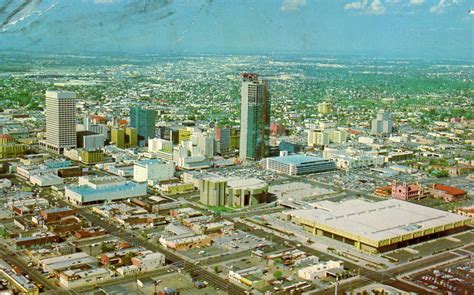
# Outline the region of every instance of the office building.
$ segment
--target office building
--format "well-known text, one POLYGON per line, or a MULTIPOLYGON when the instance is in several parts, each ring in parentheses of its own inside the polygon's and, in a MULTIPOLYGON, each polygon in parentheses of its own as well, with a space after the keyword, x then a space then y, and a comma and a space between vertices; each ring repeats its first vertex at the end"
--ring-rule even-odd
POLYGON ((225 206, 227 202, 225 201, 226 195, 227 179, 219 176, 210 175, 199 179, 198 186, 200 194, 200 203, 210 206, 225 206))
POLYGON ((389 135, 392 133, 393 125, 393 121, 391 113, 387 111, 383 110, 379 110, 375 119, 373 120, 372 121, 372 125, 371 134, 376 135, 389 135))
POLYGON ((173 142, 168 140, 166 140, 159 138, 148 139, 148 152, 152 153, 156 153, 161 151, 166 152, 172 152, 173 150, 173 142))
POLYGON ((241 108, 240 149, 239 151, 241 160, 251 159, 252 160, 258 160, 268 155, 269 151, 270 121, 270 98, 267 81, 260 80, 257 74, 252 74, 246 73, 242 75, 241 96, 241 108))
POLYGON ((255 205, 268 202, 269 198, 268 188, 269 188, 268 184, 264 181, 256 178, 251 178, 249 179, 239 179, 229 180, 227 183, 226 193, 228 202, 227 206, 236 207, 254 206, 255 205))
POLYGON ((24 155, 26 151, 26 146, 21 144, 15 144, 14 139, 11 135, 7 134, 0 134, 0 159, 13 158, 24 155))
POLYGON ((240 148, 240 126, 233 126, 230 130, 230 144, 229 148, 232 150, 236 150, 240 148))
POLYGON ((76 126, 75 121, 76 95, 74 92, 66 91, 46 91, 46 139, 42 144, 48 149, 58 153, 63 153, 64 149, 76 148, 76 126))
POLYGON ((192 128, 181 128, 180 130, 179 128, 178 134, 179 142, 186 141, 190 140, 192 132, 192 128))
POLYGON ((324 146, 329 144, 330 142, 330 136, 331 136, 329 132, 321 131, 320 132, 310 131, 308 140, 308 144, 312 146, 324 146))
POLYGON ((139 182, 150 182, 170 179, 174 177, 175 167, 174 163, 165 163, 160 160, 156 159, 149 160, 142 160, 135 163, 133 169, 134 178, 133 176, 134 181, 139 182))
POLYGON ((93 132, 89 131, 80 131, 78 132, 77 133, 77 148, 83 148, 84 150, 91 151, 102 149, 104 146, 104 135, 102 134, 97 134, 93 132))
POLYGON ((318 113, 323 114, 328 114, 332 112, 332 105, 330 103, 326 102, 322 102, 317 105, 318 113))
POLYGON ((334 143, 341 144, 347 142, 348 135, 347 131, 340 129, 336 130, 334 130, 332 134, 332 139, 330 140, 334 143))
POLYGON ((156 132, 155 130, 156 116, 157 115, 155 110, 147 109, 142 108, 138 106, 135 106, 130 109, 130 126, 135 128, 137 130, 138 138, 140 146, 144 146, 148 141, 149 138, 155 138, 156 132))
POLYGON ((231 133, 231 128, 229 127, 218 127, 220 128, 216 128, 215 135, 216 133, 216 140, 219 142, 220 146, 220 153, 224 153, 228 151, 229 151, 230 147, 231 133))
POLYGON ((288 220, 302 226, 306 230, 315 235, 329 237, 355 246, 357 249, 373 253, 389 251, 412 244, 425 241, 468 228, 471 222, 470 218, 440 210, 412 203, 394 199, 376 202, 371 202, 358 199, 353 199, 339 203, 328 201, 313 202, 314 209, 292 210, 284 213, 288 220))
POLYGON ((284 156, 268 158, 262 160, 261 164, 265 169, 279 173, 290 175, 296 175, 312 173, 328 171, 335 170, 337 165, 332 161, 321 158, 320 157, 304 155, 290 155, 288 156, 284 156))
POLYGON ((222 177, 213 175, 209 175, 199 179, 200 202, 206 205, 211 206, 245 207, 267 202, 269 198, 268 188, 268 184, 264 181, 255 178, 245 179, 229 179, 222 177))
POLYGON ((122 127, 118 128, 113 128, 111 132, 111 143, 116 145, 119 148, 134 148, 138 146, 138 138, 137 131, 135 128, 125 127, 122 127))
POLYGON ((198 151, 201 156, 205 156, 207 158, 213 158, 215 154, 215 137, 211 135, 206 133, 201 133, 203 134, 197 134, 196 139, 197 143, 198 151))

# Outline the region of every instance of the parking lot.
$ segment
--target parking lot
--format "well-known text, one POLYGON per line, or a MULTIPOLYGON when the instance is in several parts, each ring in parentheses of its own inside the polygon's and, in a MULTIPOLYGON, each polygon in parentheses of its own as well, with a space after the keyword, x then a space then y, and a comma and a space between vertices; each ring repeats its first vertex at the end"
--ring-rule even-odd
POLYGON ((474 266, 474 262, 469 260, 450 264, 438 269, 431 270, 417 274, 411 278, 411 281, 443 294, 474 294, 474 286, 472 283, 473 279, 472 274, 472 270, 474 266))
POLYGON ((190 249, 182 254, 192 259, 196 259, 220 255, 224 255, 230 253, 237 252, 254 249, 258 247, 262 247, 266 246, 273 245, 271 242, 239 230, 231 231, 227 235, 215 238, 213 243, 210 247, 190 249))

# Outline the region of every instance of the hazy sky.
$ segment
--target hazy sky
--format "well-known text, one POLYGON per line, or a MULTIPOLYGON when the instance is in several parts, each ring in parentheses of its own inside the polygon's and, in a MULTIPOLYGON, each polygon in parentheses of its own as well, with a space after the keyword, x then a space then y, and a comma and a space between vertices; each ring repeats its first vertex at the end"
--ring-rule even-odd
POLYGON ((0 50, 11 50, 73 53, 116 52, 131 53, 204 52, 265 54, 280 53, 301 53, 310 55, 327 54, 360 54, 379 57, 432 57, 473 59, 473 25, 474 15, 471 11, 473 1, 469 0, 242 0, 24 0, 0 0, 0 50))

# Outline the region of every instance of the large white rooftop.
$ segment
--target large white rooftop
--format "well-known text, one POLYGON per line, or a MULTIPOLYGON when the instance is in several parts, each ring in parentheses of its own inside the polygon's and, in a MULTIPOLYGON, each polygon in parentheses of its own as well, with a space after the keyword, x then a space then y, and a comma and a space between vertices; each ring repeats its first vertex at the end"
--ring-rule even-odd
POLYGON ((468 220, 468 218, 455 214, 444 211, 407 202, 393 199, 377 202, 370 202, 356 199, 338 203, 327 201, 312 203, 315 209, 308 209, 296 210, 288 212, 291 216, 304 219, 311 222, 324 225, 340 232, 346 232, 366 238, 375 241, 379 241, 426 229, 462 221, 468 220))

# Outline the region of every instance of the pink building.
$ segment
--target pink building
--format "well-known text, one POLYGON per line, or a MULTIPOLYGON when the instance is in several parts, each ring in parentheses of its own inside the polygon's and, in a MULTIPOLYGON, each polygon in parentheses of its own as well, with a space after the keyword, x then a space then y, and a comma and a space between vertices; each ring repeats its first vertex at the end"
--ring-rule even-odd
POLYGON ((403 200, 407 201, 416 198, 422 198, 426 196, 426 195, 421 185, 417 183, 415 184, 410 184, 404 183, 400 184, 393 180, 392 187, 391 197, 396 199, 403 200))
POLYGON ((270 126, 270 134, 273 135, 285 135, 286 133, 285 127, 282 125, 274 123, 271 123, 270 126))

